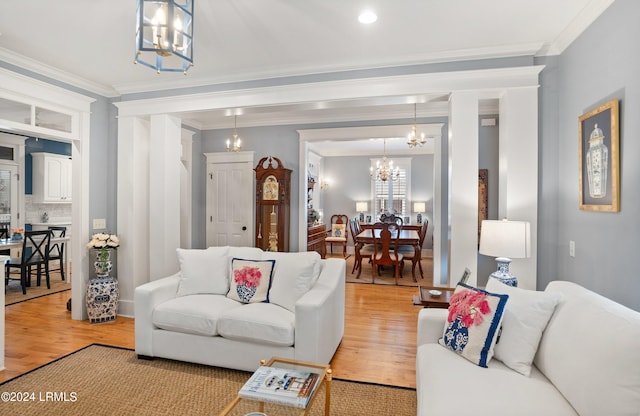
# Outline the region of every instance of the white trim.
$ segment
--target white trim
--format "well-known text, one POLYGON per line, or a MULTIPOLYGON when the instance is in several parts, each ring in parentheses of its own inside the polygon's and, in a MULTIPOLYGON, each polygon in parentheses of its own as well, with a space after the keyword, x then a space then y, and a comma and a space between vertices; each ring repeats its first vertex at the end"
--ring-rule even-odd
POLYGON ((75 74, 70 73, 16 53, 16 52, 0 47, 0 60, 4 61, 22 68, 53 79, 106 97, 116 97, 120 94, 110 86, 98 83, 82 78, 75 74))
POLYGON ((145 116, 153 114, 165 114, 216 109, 270 106, 289 104, 311 103, 358 98, 367 99, 397 95, 414 95, 418 90, 426 93, 437 92, 446 95, 451 91, 482 90, 484 98, 499 98, 501 91, 507 88, 527 87, 533 85, 538 85, 538 75, 544 66, 521 67, 408 75, 344 80, 236 90, 174 96, 169 99, 165 97, 118 102, 113 104, 119 109, 119 116, 145 116))

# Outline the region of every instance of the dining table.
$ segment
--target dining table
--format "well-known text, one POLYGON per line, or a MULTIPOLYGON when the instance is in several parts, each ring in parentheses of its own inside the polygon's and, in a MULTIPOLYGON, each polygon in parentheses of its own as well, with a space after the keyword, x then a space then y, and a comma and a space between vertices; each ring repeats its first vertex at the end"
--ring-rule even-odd
MULTIPOLYGON (((419 233, 414 229, 402 229, 398 230, 392 231, 392 239, 398 238, 398 245, 409 245, 414 247, 415 255, 413 258, 412 271, 413 282, 417 282, 415 274, 415 266, 421 259, 421 250, 419 238, 419 233), (399 236, 396 235, 399 231, 399 236)), ((377 228, 368 228, 363 230, 357 235, 355 240, 359 247, 361 247, 366 244, 374 244, 376 240, 380 238, 381 229, 377 228)))
MULTIPOLYGON (((11 249, 21 249, 23 246, 23 239, 16 240, 9 238, 4 239, 0 239, 0 251, 11 249)), ((68 243, 71 237, 52 237, 50 240, 50 245, 58 243, 68 243)), ((64 257, 65 269, 69 271, 68 254, 68 250, 64 250, 64 257)), ((67 283, 70 283, 70 279, 66 279, 67 283)), ((3 266, 2 274, 4 275, 4 268, 3 266)), ((0 260, 1 258, 4 256, 0 256, 0 260)), ((20 254, 15 255, 19 256, 20 254)))

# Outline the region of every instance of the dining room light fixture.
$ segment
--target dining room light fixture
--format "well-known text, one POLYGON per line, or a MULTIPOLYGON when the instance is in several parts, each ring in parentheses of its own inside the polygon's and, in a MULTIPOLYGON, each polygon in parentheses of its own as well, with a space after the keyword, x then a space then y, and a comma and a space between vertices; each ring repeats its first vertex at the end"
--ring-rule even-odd
POLYGON ((241 140, 237 132, 237 115, 234 115, 234 131, 231 139, 227 139, 226 144, 226 148, 228 152, 230 151, 237 152, 241 150, 241 140))
POLYGON ((417 117, 416 115, 417 111, 417 105, 418 104, 414 103, 414 122, 412 127, 412 131, 409 134, 407 138, 407 143, 411 149, 418 146, 423 146, 426 142, 425 132, 422 132, 419 136, 417 130, 417 121, 416 123, 417 117))
POLYGON ((136 37, 136 47, 134 63, 139 63, 156 70, 158 74, 162 72, 182 72, 186 74, 187 70, 193 66, 193 30, 194 0, 137 0, 136 37))
POLYGON ((399 176, 399 167, 393 167, 393 161, 391 160, 387 161, 386 150, 386 139, 383 139, 383 158, 381 163, 379 159, 376 162, 376 166, 375 171, 372 165, 370 168, 370 177, 375 180, 386 181, 390 179, 393 181, 397 180, 399 176))

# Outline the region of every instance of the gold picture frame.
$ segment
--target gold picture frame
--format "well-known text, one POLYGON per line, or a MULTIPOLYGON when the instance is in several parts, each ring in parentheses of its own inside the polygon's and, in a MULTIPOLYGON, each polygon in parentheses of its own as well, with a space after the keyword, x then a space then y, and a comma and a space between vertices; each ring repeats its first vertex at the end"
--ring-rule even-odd
POLYGON ((619 99, 612 99, 606 103, 580 116, 578 125, 579 137, 579 206, 580 210, 608 212, 620 212, 620 203, 619 138, 619 99))

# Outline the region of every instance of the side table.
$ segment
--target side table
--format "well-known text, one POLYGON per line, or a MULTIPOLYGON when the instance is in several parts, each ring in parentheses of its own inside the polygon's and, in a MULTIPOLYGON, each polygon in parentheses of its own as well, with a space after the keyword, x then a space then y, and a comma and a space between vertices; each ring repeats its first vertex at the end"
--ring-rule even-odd
POLYGON ((425 308, 449 308, 449 301, 455 289, 456 288, 440 287, 419 287, 419 292, 420 300, 425 308), (443 293, 438 296, 433 296, 428 292, 431 290, 437 290, 443 293))

